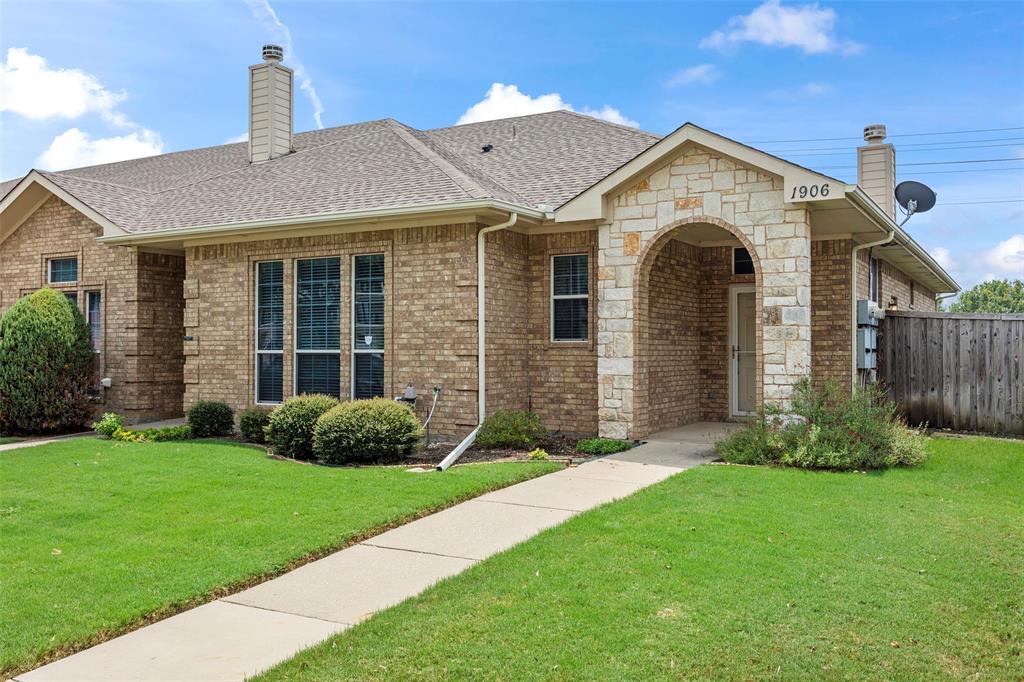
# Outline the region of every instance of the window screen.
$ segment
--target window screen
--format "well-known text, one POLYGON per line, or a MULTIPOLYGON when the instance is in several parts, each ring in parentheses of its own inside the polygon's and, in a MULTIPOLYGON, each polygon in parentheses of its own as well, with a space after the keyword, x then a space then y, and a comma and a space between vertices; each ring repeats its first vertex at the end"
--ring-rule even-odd
POLYGON ((100 352, 101 342, 101 292, 95 291, 87 292, 87 320, 91 333, 93 347, 96 352, 100 352))
POLYGON ((340 282, 341 270, 339 258, 320 258, 296 261, 296 390, 297 394, 310 393, 325 393, 340 398, 340 282))
POLYGON ((356 255, 353 262, 353 397, 358 399, 384 396, 384 254, 356 255))
POLYGON ((556 256, 552 257, 552 340, 557 341, 583 341, 588 339, 589 291, 589 278, 588 255, 578 255, 556 256))
POLYGON ((256 294, 256 401, 262 403, 277 403, 283 400, 283 335, 284 301, 283 261, 257 262, 256 294))
POLYGON ((736 247, 733 251, 734 260, 733 265, 733 270, 734 274, 754 274, 754 267, 751 255, 746 248, 736 247))
POLYGON ((77 258, 72 257, 70 258, 51 259, 49 262, 49 282, 54 283, 77 282, 77 258))
POLYGON ((879 272, 878 261, 874 258, 870 258, 869 263, 869 299, 877 303, 879 300, 879 272))

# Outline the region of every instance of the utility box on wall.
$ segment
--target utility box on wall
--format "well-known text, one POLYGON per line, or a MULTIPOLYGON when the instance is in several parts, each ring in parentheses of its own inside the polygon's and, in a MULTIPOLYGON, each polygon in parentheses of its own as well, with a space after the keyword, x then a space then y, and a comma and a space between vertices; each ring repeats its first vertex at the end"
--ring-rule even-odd
POLYGON ((879 320, 884 318, 884 311, 873 301, 863 299, 857 301, 857 368, 863 370, 877 370, 877 341, 879 320))

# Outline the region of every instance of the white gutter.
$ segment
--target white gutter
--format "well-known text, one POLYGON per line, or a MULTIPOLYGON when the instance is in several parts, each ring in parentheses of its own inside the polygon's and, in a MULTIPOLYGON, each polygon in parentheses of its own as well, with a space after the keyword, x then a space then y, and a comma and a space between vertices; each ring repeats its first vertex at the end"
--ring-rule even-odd
POLYGON ((518 212, 510 212, 508 220, 502 223, 480 229, 477 235, 477 272, 478 356, 478 426, 436 467, 441 472, 450 467, 465 451, 473 443, 486 416, 486 321, 485 314, 486 292, 486 261, 485 240, 487 234, 512 227, 518 220, 518 212))
POLYGON ((353 211, 338 212, 221 224, 209 224, 190 227, 162 229, 99 237, 98 241, 108 243, 140 243, 244 232, 267 228, 296 229, 320 224, 341 223, 369 223, 382 222, 402 218, 414 218, 422 215, 491 209, 522 215, 538 220, 550 219, 551 214, 545 211, 516 205, 501 200, 484 199, 466 201, 420 204, 353 211))

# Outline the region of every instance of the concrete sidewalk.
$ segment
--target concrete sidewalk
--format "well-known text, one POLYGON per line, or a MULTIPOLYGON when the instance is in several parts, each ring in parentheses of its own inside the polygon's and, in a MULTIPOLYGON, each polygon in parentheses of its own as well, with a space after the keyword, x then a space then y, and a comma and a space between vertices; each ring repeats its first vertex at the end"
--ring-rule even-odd
POLYGON ((164 620, 17 677, 18 682, 117 680, 244 680, 381 611, 421 592, 426 588, 579 513, 630 494, 692 466, 708 461, 714 456, 707 443, 658 440, 613 457, 604 458, 495 491, 392 530, 252 588, 164 620))

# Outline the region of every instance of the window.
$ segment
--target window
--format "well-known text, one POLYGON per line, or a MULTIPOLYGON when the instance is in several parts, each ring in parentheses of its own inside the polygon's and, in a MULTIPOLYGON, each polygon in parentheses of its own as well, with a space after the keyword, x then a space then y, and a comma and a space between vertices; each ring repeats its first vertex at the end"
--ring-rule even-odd
POLYGON ((872 257, 869 261, 869 299, 877 303, 879 302, 879 267, 878 260, 872 257))
POLYGON ((915 294, 914 281, 910 281, 909 288, 909 302, 912 309, 915 302, 915 294))
POLYGON ((553 341, 584 341, 588 339, 589 289, 589 279, 588 256, 584 254, 580 255, 552 256, 551 275, 552 279, 551 334, 553 341))
POLYGON ((352 396, 357 399, 384 396, 384 254, 355 256, 353 262, 353 381, 352 396))
POLYGON ((283 398, 283 330, 284 306, 283 261, 257 262, 256 291, 256 403, 280 403, 283 398))
POLYGON ((321 393, 340 398, 340 258, 334 257, 303 260, 296 261, 295 333, 296 345, 296 372, 295 385, 297 394, 310 393, 321 393))
POLYGON ((734 247, 733 252, 733 274, 754 274, 754 266, 751 255, 746 248, 740 247, 734 247))
POLYGON ((77 258, 72 257, 70 258, 49 259, 49 283, 73 283, 77 281, 77 258))
POLYGON ((68 301, 75 307, 77 307, 77 303, 78 299, 76 291, 65 291, 64 294, 68 301))
POLYGON ((86 320, 89 326, 91 333, 93 348, 96 353, 99 353, 101 348, 101 334, 102 330, 101 321, 101 292, 97 291, 91 291, 86 293, 87 299, 86 320))

